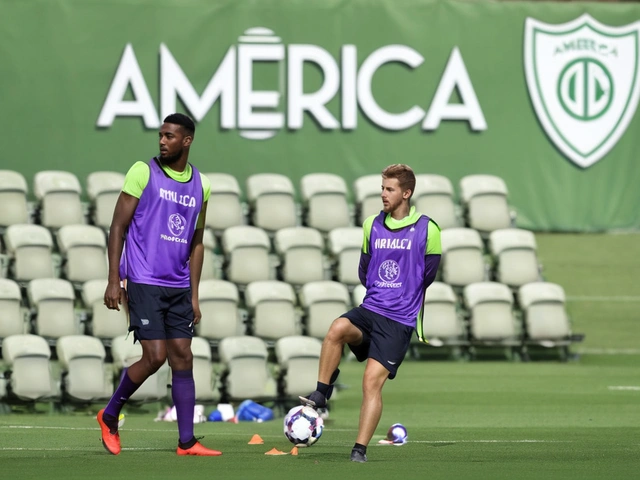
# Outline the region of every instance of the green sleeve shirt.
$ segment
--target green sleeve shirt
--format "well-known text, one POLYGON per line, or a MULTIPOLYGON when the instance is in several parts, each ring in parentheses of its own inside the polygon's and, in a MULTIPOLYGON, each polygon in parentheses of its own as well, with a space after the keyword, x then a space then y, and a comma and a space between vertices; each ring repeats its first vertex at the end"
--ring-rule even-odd
MULTIPOLYGON (((130 195, 139 199, 144 189, 148 183, 150 175, 150 171, 148 163, 138 161, 130 168, 125 177, 125 181, 122 191, 130 195)), ((192 166, 188 164, 183 172, 177 172, 166 166, 162 165, 161 166, 165 173, 172 179, 183 183, 190 180, 192 173, 192 166)), ((203 190, 203 203, 208 202, 210 195, 211 188, 210 179, 200 172, 201 182, 203 190)), ((196 228, 204 228, 204 222, 199 215, 196 228)))
MULTIPOLYGON (((430 255, 434 254, 441 255, 441 242, 440 227, 431 219, 428 226, 426 250, 425 255, 430 255)), ((408 215, 401 220, 397 220, 388 215, 385 217, 385 225, 393 230, 405 227, 412 224, 416 223, 422 214, 416 211, 415 206, 412 206, 408 215)), ((362 248, 362 253, 369 254, 369 243, 371 230, 373 222, 377 214, 369 217, 363 222, 364 238, 362 248)))

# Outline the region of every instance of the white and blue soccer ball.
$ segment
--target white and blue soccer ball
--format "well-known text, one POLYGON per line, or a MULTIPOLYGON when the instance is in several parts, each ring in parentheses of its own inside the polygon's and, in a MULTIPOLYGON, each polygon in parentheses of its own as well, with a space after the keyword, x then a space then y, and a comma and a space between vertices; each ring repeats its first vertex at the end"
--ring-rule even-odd
POLYGON ((307 406, 296 406, 289 410, 284 419, 284 433, 288 440, 298 447, 307 447, 313 445, 321 437, 324 426, 323 420, 314 408, 307 406))
POLYGON ((401 445, 406 443, 408 438, 408 434, 406 429, 401 423, 396 423, 391 426, 388 431, 386 439, 396 445, 401 445))

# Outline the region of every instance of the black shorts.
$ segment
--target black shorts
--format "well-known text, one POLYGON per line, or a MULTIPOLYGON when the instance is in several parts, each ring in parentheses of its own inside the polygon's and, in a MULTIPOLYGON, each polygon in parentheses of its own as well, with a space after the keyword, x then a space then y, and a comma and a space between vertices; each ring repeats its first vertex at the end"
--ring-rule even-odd
POLYGON ((135 283, 128 280, 127 287, 129 314, 129 331, 133 331, 135 340, 158 340, 180 338, 192 338, 194 329, 193 321, 194 317, 191 288, 175 288, 135 283))
POLYGON ((393 379, 408 350, 414 328, 400 323, 361 307, 355 307, 341 316, 350 320, 352 324, 362 331, 363 335, 362 343, 356 346, 348 345, 360 363, 371 357, 382 364, 389 372, 389 379, 393 379))

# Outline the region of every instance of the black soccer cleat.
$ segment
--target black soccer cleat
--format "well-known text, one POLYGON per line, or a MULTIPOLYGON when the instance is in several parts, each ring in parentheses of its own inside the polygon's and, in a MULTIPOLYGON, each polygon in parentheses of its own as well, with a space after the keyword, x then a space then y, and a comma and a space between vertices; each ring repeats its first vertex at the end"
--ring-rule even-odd
POLYGON ((359 450, 353 449, 351 453, 350 461, 354 462, 363 463, 367 462, 367 458, 366 454, 359 450))
POLYGON ((302 405, 309 406, 315 409, 326 408, 326 398, 323 394, 318 391, 314 391, 306 397, 299 396, 300 401, 302 405))

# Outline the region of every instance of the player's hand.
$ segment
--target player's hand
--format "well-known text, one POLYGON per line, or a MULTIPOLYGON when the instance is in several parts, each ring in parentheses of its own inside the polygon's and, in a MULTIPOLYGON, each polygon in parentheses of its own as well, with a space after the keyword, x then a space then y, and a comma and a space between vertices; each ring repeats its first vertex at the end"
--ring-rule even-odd
POLYGON ((104 304, 108 309, 120 311, 119 305, 127 302, 127 295, 125 289, 120 286, 120 281, 116 282, 110 282, 107 286, 104 297, 104 304))
POLYGON ((194 325, 198 324, 200 322, 202 315, 200 310, 199 303, 197 299, 192 299, 192 303, 194 315, 194 317, 193 321, 194 325))

